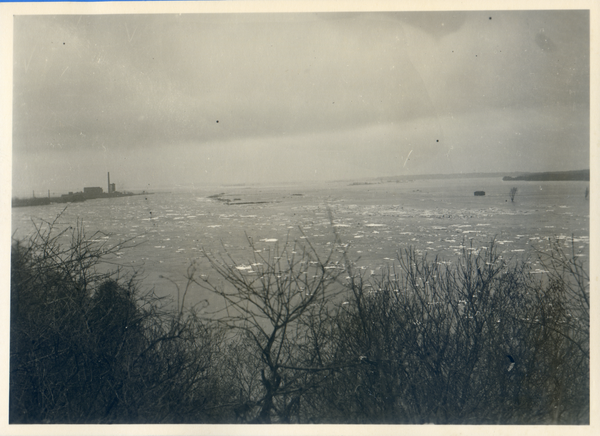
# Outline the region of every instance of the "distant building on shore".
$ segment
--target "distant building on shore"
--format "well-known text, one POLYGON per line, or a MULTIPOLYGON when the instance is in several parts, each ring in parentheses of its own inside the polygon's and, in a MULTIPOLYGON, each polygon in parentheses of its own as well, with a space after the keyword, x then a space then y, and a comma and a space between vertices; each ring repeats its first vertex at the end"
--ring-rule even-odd
POLYGON ((103 189, 100 187, 84 187, 84 188, 83 192, 85 196, 91 196, 102 195, 103 193, 103 189))
POLYGON ((107 173, 108 181, 108 194, 112 194, 116 193, 116 187, 115 183, 111 183, 110 180, 110 172, 107 173))

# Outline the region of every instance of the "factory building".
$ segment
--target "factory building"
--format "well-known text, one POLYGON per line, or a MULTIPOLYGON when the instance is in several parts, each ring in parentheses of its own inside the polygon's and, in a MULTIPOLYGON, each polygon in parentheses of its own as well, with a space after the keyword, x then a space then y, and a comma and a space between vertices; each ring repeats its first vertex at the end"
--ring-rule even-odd
POLYGON ((115 193, 116 191, 116 184, 114 183, 111 184, 110 179, 110 172, 107 173, 108 179, 108 193, 111 194, 115 193))
POLYGON ((85 196, 91 196, 102 195, 103 193, 103 189, 100 187, 84 187, 83 192, 85 196))

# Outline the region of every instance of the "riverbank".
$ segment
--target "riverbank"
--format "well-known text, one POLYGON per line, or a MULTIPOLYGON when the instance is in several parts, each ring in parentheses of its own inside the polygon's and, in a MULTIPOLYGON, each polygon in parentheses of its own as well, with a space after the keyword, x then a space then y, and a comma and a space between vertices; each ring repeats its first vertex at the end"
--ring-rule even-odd
POLYGON ((507 176, 503 177, 503 181, 590 181, 590 169, 586 170, 567 171, 547 172, 529 173, 513 177, 507 176))
POLYGON ((36 197, 24 199, 16 198, 12 198, 12 207, 22 207, 48 205, 58 203, 70 203, 83 202, 87 200, 106 198, 115 198, 145 195, 150 195, 153 193, 128 193, 114 192, 109 194, 105 193, 93 195, 87 195, 79 191, 78 193, 63 195, 59 197, 36 197))

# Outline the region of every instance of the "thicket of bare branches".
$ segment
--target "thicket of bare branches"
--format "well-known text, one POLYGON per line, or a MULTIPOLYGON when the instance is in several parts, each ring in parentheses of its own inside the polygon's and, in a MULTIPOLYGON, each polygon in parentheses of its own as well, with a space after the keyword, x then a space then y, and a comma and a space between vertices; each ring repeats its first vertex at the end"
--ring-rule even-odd
POLYGON ((256 249, 253 242, 248 240, 254 256, 244 264, 240 264, 230 257, 219 258, 206 254, 213 270, 222 279, 219 285, 209 277, 195 283, 223 298, 224 308, 213 316, 231 333, 230 340, 240 355, 236 363, 238 371, 234 376, 240 386, 240 395, 235 410, 238 421, 245 422, 268 423, 274 421, 287 423, 300 421, 300 399, 309 397, 316 387, 326 381, 328 371, 340 367, 331 352, 331 335, 336 314, 335 304, 343 290, 338 281, 345 268, 340 256, 334 260, 334 249, 323 259, 309 243, 289 242, 265 252, 256 249))
POLYGON ((94 244, 79 227, 56 233, 52 222, 24 242, 16 242, 12 248, 10 418, 13 423, 67 422, 72 423, 144 422, 299 423, 582 424, 589 422, 589 276, 580 257, 561 240, 553 240, 536 254, 546 274, 533 274, 526 259, 503 259, 493 243, 484 248, 465 247, 462 255, 450 262, 418 256, 412 248, 399 251, 397 260, 377 276, 364 276, 351 262, 337 235, 330 251, 323 256, 307 239, 285 243, 270 251, 258 250, 249 238, 253 258, 240 261, 227 255, 204 254, 212 267, 199 276, 191 266, 183 299, 174 308, 141 288, 134 275, 99 272, 99 263, 123 247, 94 244), (187 310, 182 302, 188 292, 210 292, 219 296, 224 306, 217 312, 187 310), (63 244, 64 235, 70 235, 70 243, 63 244))
POLYGON ((55 222, 36 225, 36 231, 27 241, 15 242, 12 247, 11 272, 10 423, 68 423, 193 422, 212 419, 210 408, 222 401, 215 396, 228 391, 217 374, 222 342, 222 332, 200 320, 193 311, 173 311, 167 302, 148 292, 142 292, 134 274, 125 274, 118 268, 110 272, 102 272, 101 262, 127 246, 129 240, 114 246, 96 243, 98 233, 87 238, 80 224, 58 231, 55 222))
POLYGON ((515 424, 586 423, 589 419, 589 283, 584 268, 576 257, 566 255, 559 244, 554 243, 548 254, 542 254, 542 259, 552 272, 545 279, 534 278, 524 261, 505 263, 492 244, 485 250, 466 249, 454 265, 419 257, 410 248, 399 255, 398 264, 370 281, 357 276, 351 284, 352 294, 342 313, 337 317, 340 352, 346 354, 349 361, 360 355, 361 367, 338 372, 334 383, 322 387, 320 407, 326 421, 368 423, 515 424))

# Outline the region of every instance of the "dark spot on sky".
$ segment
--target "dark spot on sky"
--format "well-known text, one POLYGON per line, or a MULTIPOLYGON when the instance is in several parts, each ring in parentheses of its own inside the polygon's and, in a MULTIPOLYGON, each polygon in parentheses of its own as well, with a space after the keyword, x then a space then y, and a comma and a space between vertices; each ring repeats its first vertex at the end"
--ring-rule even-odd
POLYGON ((489 17, 489 20, 492 20, 492 17, 489 17))
POLYGON ((216 120, 216 123, 219 123, 219 120, 216 120))
POLYGON ((436 140, 436 142, 439 142, 439 140, 436 140))

